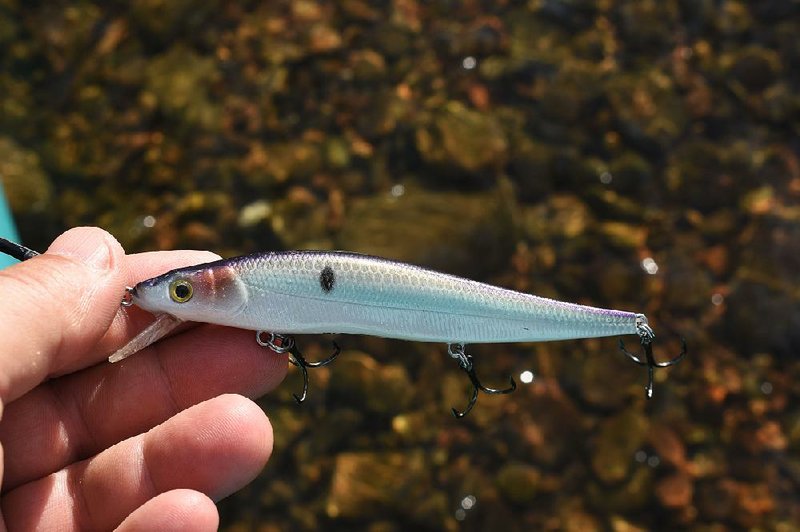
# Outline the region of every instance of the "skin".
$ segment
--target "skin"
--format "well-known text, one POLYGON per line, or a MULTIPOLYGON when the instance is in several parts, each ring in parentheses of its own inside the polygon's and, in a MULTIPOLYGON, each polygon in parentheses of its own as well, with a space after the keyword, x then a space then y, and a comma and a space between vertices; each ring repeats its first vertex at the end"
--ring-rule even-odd
POLYGON ((114 237, 97 228, 75 228, 58 237, 44 254, 0 271, 0 479, 0 530, 58 529, 179 530, 216 530, 219 521, 215 502, 245 486, 262 470, 272 451, 272 428, 264 412, 251 400, 276 387, 286 375, 287 359, 255 344, 252 332, 209 325, 184 329, 118 364, 107 364, 106 357, 148 324, 153 317, 137 308, 119 308, 124 287, 171 269, 217 259, 212 253, 192 251, 160 252, 126 255, 114 237))

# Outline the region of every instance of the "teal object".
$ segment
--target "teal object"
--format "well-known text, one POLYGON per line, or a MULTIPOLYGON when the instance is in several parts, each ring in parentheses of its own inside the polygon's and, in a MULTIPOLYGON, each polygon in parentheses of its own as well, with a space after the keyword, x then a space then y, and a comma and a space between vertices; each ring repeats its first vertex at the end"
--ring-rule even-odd
MULTIPOLYGON (((19 237, 11 213, 10 209, 3 190, 2 182, 0 182, 0 236, 6 238, 15 242, 19 242, 19 237)), ((0 269, 4 268, 17 262, 17 260, 6 255, 0 254, 0 269)))

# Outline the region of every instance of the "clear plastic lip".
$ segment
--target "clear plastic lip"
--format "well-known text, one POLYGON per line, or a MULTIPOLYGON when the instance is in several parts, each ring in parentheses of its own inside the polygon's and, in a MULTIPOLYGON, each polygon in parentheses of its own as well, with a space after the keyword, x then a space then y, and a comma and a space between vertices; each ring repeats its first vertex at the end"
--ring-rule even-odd
POLYGON ((159 314, 155 321, 133 338, 126 344, 108 357, 108 361, 112 363, 118 362, 134 354, 161 339, 183 322, 169 314, 159 314))

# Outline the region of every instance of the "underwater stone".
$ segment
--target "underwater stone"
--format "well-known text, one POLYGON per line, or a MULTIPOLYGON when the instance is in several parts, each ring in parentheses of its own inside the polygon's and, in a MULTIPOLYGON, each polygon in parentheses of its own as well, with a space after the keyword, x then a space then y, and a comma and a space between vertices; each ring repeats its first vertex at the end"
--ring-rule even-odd
POLYGON ((641 249, 644 245, 647 237, 647 229, 638 225, 630 224, 622 222, 610 221, 600 223, 600 231, 605 242, 612 246, 623 250, 634 251, 641 249))
POLYGON ((585 493, 593 506, 616 512, 632 512, 643 508, 650 502, 652 495, 653 473, 649 467, 642 465, 634 470, 631 475, 620 484, 609 486, 596 482, 590 482, 585 493))
POLYGON ((535 407, 530 410, 530 415, 524 418, 524 426, 519 432, 519 436, 533 462, 538 466, 546 467, 549 471, 557 471, 569 466, 572 457, 582 452, 585 436, 579 411, 576 405, 557 383, 537 378, 532 389, 535 407))
POLYGON ((763 518, 774 510, 775 503, 766 484, 741 482, 732 478, 722 478, 699 483, 695 499, 698 509, 700 519, 720 521, 729 520, 738 527, 749 528, 755 527, 761 522, 763 518))
POLYGON ((611 78, 605 85, 605 91, 615 117, 616 128, 628 146, 649 157, 659 157, 668 153, 685 132, 688 124, 688 116, 683 100, 675 89, 675 81, 654 70, 651 75, 643 76, 624 74, 611 78))
POLYGON ((238 221, 239 226, 243 228, 251 228, 269 219, 273 211, 271 204, 266 200, 261 199, 246 205, 240 210, 238 221))
POLYGON ((379 10, 372 6, 368 0, 343 0, 339 3, 344 14, 353 19, 371 22, 375 22, 383 15, 379 10))
POLYGON ((325 162, 328 167, 335 169, 345 169, 350 166, 352 157, 349 145, 344 138, 332 136, 327 138, 326 142, 323 148, 325 162))
POLYGON ((738 82, 749 92, 758 92, 762 91, 774 83, 778 76, 781 68, 780 58, 775 51, 758 46, 752 46, 742 51, 736 52, 736 56, 722 60, 729 61, 728 75, 738 82))
POLYGON ((375 51, 368 49, 352 51, 349 56, 349 63, 353 71, 353 75, 355 80, 364 82, 369 81, 380 81, 386 73, 386 63, 382 55, 375 51))
POLYGON ((649 431, 648 440, 654 451, 663 464, 671 466, 679 470, 685 470, 689 465, 687 457, 687 448, 681 436, 674 428, 665 424, 652 424, 649 431))
POLYGON ((687 506, 691 503, 693 495, 693 484, 691 478, 687 473, 677 472, 660 479, 656 482, 655 489, 656 496, 663 507, 671 509, 681 508, 687 506))
POLYGON ((339 49, 342 45, 342 38, 336 29, 323 23, 319 23, 314 25, 311 29, 308 36, 308 47, 312 52, 321 53, 327 53, 339 49))
POLYGON ((513 137, 509 159, 509 165, 510 177, 518 187, 520 200, 525 201, 539 201, 552 191, 554 183, 552 167, 554 163, 555 155, 554 150, 544 143, 537 142, 523 134, 518 134, 513 137))
MULTIPOLYGON (((682 286, 681 294, 677 294, 673 289, 664 294, 667 301, 671 308, 697 313, 708 306, 713 290, 712 277, 706 268, 698 268, 696 262, 683 254, 670 254, 662 260, 665 273, 664 279, 667 286, 682 286)), ((685 245, 679 249, 688 249, 685 245)))
POLYGON ((635 464, 634 457, 635 452, 641 448, 647 435, 648 419, 632 407, 603 422, 596 440, 593 445, 592 468, 596 476, 605 484, 613 484, 621 482, 628 477, 635 464))
MULTIPOLYGON (((621 359, 611 363, 603 358, 596 356, 588 356, 580 366, 580 384, 579 388, 584 398, 590 405, 604 409, 617 409, 622 407, 630 400, 632 387, 639 384, 642 378, 642 373, 638 367, 621 359), (607 386, 610 381, 615 381, 615 386, 607 386)), ((640 388, 638 385, 635 391, 639 392, 640 388)))
POLYGON ((416 132, 416 145, 423 159, 431 164, 455 171, 471 173, 496 169, 506 163, 508 152, 508 144, 504 130, 492 115, 470 110, 459 102, 454 101, 446 104, 443 110, 435 114, 431 123, 424 127, 418 128, 416 132))
POLYGON ((214 58, 200 56, 187 48, 176 46, 164 54, 152 60, 147 66, 146 77, 146 92, 142 98, 153 98, 159 107, 171 117, 182 122, 188 126, 197 126, 212 128, 219 124, 221 110, 210 94, 210 86, 218 77, 214 58))
POLYGON ((677 39, 676 33, 681 13, 677 3, 654 0, 644 0, 635 2, 620 2, 615 10, 617 18, 620 44, 626 48, 630 53, 637 53, 641 55, 664 53, 673 48, 677 39))
MULTIPOLYGON (((313 421, 314 431, 314 438, 304 439, 302 447, 297 449, 294 456, 300 461, 312 463, 322 457, 330 457, 335 455, 344 447, 352 443, 353 434, 359 432, 369 421, 371 415, 358 405, 354 405, 352 408, 342 405, 331 411, 322 419, 313 421)), ((307 424, 310 420, 305 420, 307 424)))
POLYGON ((709 21, 716 25, 719 31, 726 37, 740 37, 751 31, 753 19, 748 7, 747 2, 737 1, 728 1, 720 5, 715 11, 716 15, 709 21))
POLYGON ((0 46, 7 46, 17 38, 20 29, 20 25, 18 20, 5 10, 1 10, 0 13, 0 46))
POLYGON ((584 234, 589 226, 594 223, 594 219, 589 209, 577 196, 564 194, 550 195, 546 200, 538 204, 524 209, 523 214, 523 227, 527 238, 534 242, 558 239, 572 239, 584 234))
POLYGON ((625 151, 625 152, 611 160, 609 164, 609 172, 612 177, 611 187, 623 195, 632 197, 645 201, 653 191, 655 174, 652 165, 645 158, 633 151, 625 151))
POLYGON ((722 147, 707 140, 698 138, 686 140, 672 152, 665 173, 675 180, 674 190, 689 204, 704 213, 735 204, 741 191, 736 185, 739 185, 730 176, 725 159, 726 155, 722 147), (713 194, 708 192, 713 189, 713 194))
POLYGON ((451 273, 477 278, 496 267, 504 265, 514 248, 513 232, 514 224, 511 214, 514 203, 513 193, 505 183, 491 193, 475 194, 428 191, 410 183, 403 186, 403 194, 398 196, 386 195, 353 200, 341 231, 336 238, 336 247, 385 257, 425 266, 451 273), (476 252, 480 253, 481 259, 475 260, 476 252))
POLYGON ((427 466, 425 455, 419 451, 401 452, 347 452, 336 455, 331 482, 331 487, 326 506, 326 512, 330 518, 349 519, 382 518, 387 514, 402 514, 406 522, 440 529, 442 524, 438 517, 446 513, 446 502, 442 492, 432 492, 429 488, 432 484, 431 471, 427 466))
POLYGON ((371 99, 371 103, 357 118, 359 132, 369 138, 382 137, 391 135, 397 127, 411 116, 411 108, 408 102, 397 96, 396 91, 381 91, 375 93, 371 99))
POLYGON ((523 505, 532 503, 535 499, 540 490, 541 473, 534 467, 527 464, 518 463, 514 464, 506 464, 498 473, 496 479, 496 483, 502 495, 515 504, 523 505))
POLYGON ((135 22, 133 31, 143 33, 152 40, 160 40, 171 41, 176 27, 180 27, 189 33, 193 31, 200 32, 209 26, 213 20, 219 16, 220 9, 219 0, 211 0, 199 4, 191 0, 140 0, 130 5, 130 19, 135 22))
POLYGON ((284 182, 290 179, 307 179, 323 168, 323 156, 321 147, 316 143, 299 140, 293 142, 272 144, 258 148, 260 152, 254 165, 253 172, 244 177, 251 185, 260 189, 266 189, 272 185, 284 182))
POLYGON ((378 23, 373 27, 371 39, 381 52, 388 57, 399 57, 410 53, 415 42, 413 33, 406 28, 392 22, 378 23))
POLYGON ((758 278, 758 274, 746 267, 740 274, 745 277, 736 282, 726 300, 726 309, 724 317, 718 325, 720 333, 737 347, 742 354, 753 354, 759 352, 773 352, 779 356, 794 357, 800 348, 800 295, 787 292, 785 283, 787 279, 779 276, 769 277, 774 281, 767 285, 747 278, 751 276, 758 278))
POLYGON ((331 369, 332 377, 329 387, 329 393, 343 403, 366 409, 373 414, 391 416, 401 413, 410 404, 414 391, 405 367, 396 364, 388 365, 379 364, 375 359, 364 353, 358 352, 346 352, 331 369))
POLYGON ((293 21, 299 23, 316 22, 322 20, 325 16, 325 12, 322 6, 317 2, 310 0, 295 0, 290 3, 290 7, 293 21))

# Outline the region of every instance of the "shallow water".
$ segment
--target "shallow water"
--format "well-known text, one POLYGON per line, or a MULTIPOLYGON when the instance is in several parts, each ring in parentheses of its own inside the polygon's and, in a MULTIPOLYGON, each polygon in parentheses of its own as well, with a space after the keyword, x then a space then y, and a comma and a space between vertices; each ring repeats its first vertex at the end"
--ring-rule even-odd
MULTIPOLYGON (((644 372, 619 354, 615 339, 472 347, 482 379, 491 387, 530 370, 536 378, 510 396, 482 397, 468 419, 454 420, 448 410, 465 406, 469 383, 442 346, 353 337, 336 339, 346 349, 333 366, 311 372, 310 399, 299 408, 290 397, 301 385, 294 371, 278 391, 260 401, 275 427, 276 452, 261 477, 222 504, 222 529, 434 530, 531 529, 597 530, 791 528, 800 522, 800 387, 795 383, 800 345, 800 83, 799 8, 790 2, 455 1, 451 0, 218 2, 142 1, 131 7, 90 2, 26 3, 0 0, 0 174, 24 241, 39 250, 68 226, 93 223, 111 230, 129 251, 203 247, 227 256, 268 249, 347 249, 399 259, 549 297, 646 313, 657 334, 656 356, 674 356, 684 335, 691 353, 681 365, 658 373, 654 399, 643 399, 644 372)), ((297 338, 310 360, 325 357, 331 338, 297 338)))

